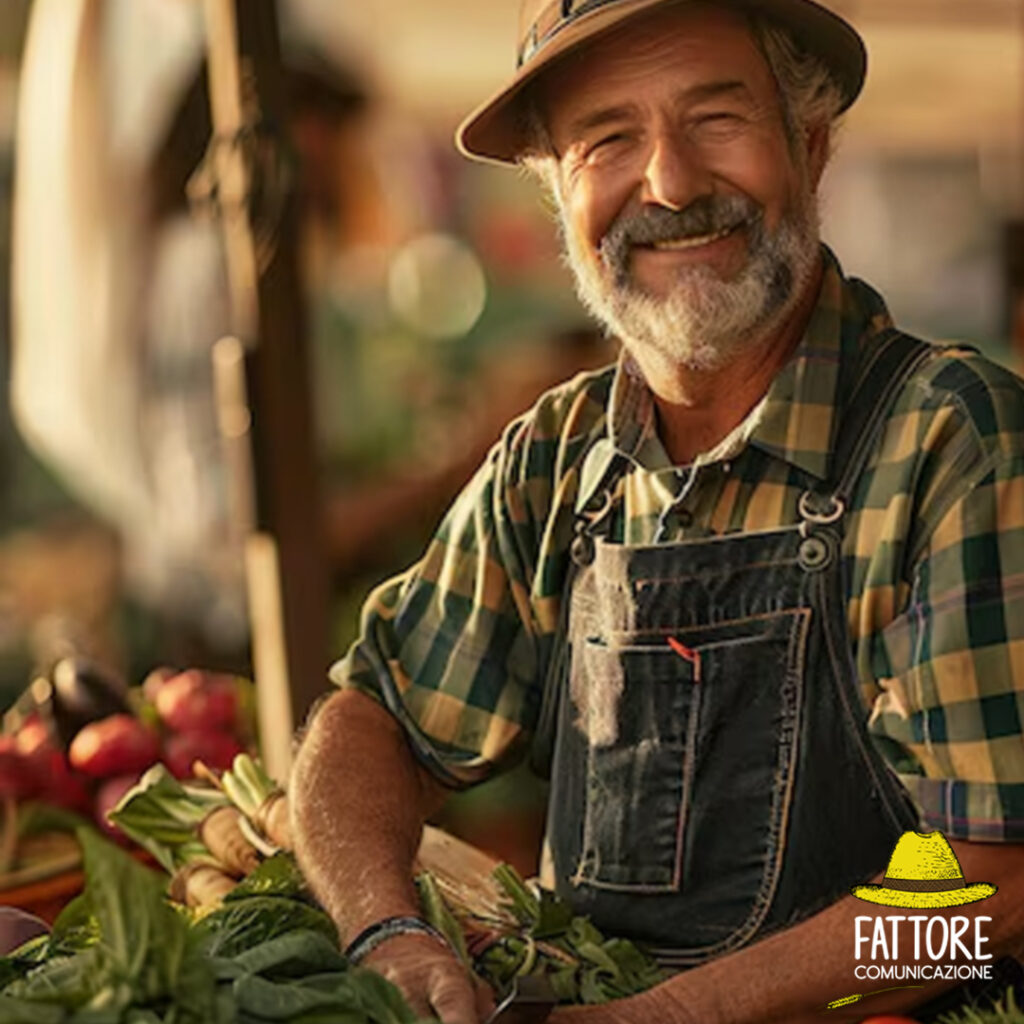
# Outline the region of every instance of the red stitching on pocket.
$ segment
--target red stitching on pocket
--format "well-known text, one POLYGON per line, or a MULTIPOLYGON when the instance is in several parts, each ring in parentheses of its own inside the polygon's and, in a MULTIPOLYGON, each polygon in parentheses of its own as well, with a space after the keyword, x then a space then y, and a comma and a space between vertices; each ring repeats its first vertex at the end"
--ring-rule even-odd
POLYGON ((667 642, 676 654, 694 666, 694 682, 700 682, 700 655, 699 651, 689 648, 673 637, 668 637, 667 642))

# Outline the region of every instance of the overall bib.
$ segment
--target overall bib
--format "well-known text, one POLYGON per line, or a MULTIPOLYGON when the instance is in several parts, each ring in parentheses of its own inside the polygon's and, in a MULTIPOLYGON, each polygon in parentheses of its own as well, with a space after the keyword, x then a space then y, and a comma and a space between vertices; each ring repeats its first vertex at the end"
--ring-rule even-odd
POLYGON ((535 748, 535 764, 551 776, 547 833, 557 892, 604 931, 640 940, 666 967, 681 969, 727 953, 816 913, 884 869, 900 833, 919 827, 917 812, 867 732, 865 709, 852 659, 841 548, 844 516, 895 396, 932 349, 892 330, 873 347, 842 417, 828 484, 801 495, 798 521, 781 529, 672 544, 632 546, 609 542, 625 462, 605 440, 593 500, 582 494, 566 589, 567 641, 554 653, 535 748))
POLYGON ((841 423, 830 486, 801 496, 799 522, 781 529, 672 544, 633 546, 608 542, 623 462, 611 459, 596 494, 580 512, 567 585, 568 642, 554 658, 548 692, 561 695, 543 709, 538 742, 553 734, 547 833, 558 893, 603 930, 642 941, 668 966, 687 966, 721 955, 816 912, 884 868, 898 836, 918 822, 901 786, 872 744, 850 653, 841 549, 843 516, 896 392, 930 349, 893 333, 876 350, 841 423))

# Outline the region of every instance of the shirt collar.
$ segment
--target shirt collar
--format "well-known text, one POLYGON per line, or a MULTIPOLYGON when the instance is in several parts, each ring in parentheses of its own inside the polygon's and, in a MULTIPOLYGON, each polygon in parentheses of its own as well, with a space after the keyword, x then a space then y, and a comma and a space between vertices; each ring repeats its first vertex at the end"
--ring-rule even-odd
MULTIPOLYGON (((729 438, 735 450, 750 443, 822 480, 828 478, 837 407, 841 397, 841 368, 849 363, 866 340, 892 323, 883 299, 862 281, 846 278, 833 252, 822 246, 824 269, 819 295, 799 345, 772 382, 763 400, 729 438)), ((650 471, 670 469, 671 463, 657 435, 657 418, 653 398, 634 361, 622 350, 609 402, 609 438, 616 450, 650 471)), ((720 445, 714 455, 719 458, 732 457, 720 445)))

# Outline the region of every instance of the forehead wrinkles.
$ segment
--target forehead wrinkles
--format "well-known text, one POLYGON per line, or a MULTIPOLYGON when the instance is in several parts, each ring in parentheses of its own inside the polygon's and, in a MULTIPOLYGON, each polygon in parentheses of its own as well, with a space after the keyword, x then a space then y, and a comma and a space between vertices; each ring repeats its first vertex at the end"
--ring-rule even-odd
POLYGON ((548 71, 538 83, 535 99, 548 127, 564 126, 568 120, 599 106, 623 106, 653 97, 667 72, 683 86, 709 78, 743 79, 755 94, 765 88, 763 99, 774 98, 774 78, 746 20, 736 12, 692 4, 642 17, 637 24, 600 39, 564 59, 548 71))

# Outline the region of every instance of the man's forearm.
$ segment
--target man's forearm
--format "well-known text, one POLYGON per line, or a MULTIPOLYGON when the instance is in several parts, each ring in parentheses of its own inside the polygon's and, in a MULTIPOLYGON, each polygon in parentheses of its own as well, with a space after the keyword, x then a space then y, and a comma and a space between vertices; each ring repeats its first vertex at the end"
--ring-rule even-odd
MULTIPOLYGON (((837 1011, 826 1010, 827 1003, 847 996, 864 995, 900 984, 900 980, 857 978, 856 965, 933 963, 914 959, 913 927, 901 921, 898 956, 890 943, 886 949, 864 942, 857 961, 856 917, 872 918, 863 935, 874 937, 874 919, 893 916, 964 917, 971 922, 963 940, 968 949, 974 948, 974 917, 992 918, 983 924, 985 964, 1024 951, 1024 846, 952 842, 966 879, 994 882, 1000 891, 983 902, 939 910, 909 910, 867 904, 849 895, 807 920, 739 951, 680 974, 644 994, 602 1006, 558 1011, 552 1020, 590 1024, 782 1024, 811 1024, 817 1022, 858 1020, 878 1013, 911 1011, 958 983, 960 979, 910 980, 901 983, 921 987, 884 992, 837 1011)), ((962 955, 943 958, 942 964, 965 962, 962 955)), ((892 922, 885 922, 885 936, 891 936, 892 922)))
MULTIPOLYGON (((849 896, 802 923, 754 945, 672 979, 651 995, 663 995, 669 1005, 679 1006, 679 1019, 730 1024, 782 1021, 792 1024, 827 1020, 834 1015, 824 1009, 829 1001, 901 984, 896 980, 868 980, 856 977, 856 918, 889 916, 966 917, 971 921, 966 946, 973 948, 974 918, 981 915, 992 919, 981 927, 988 941, 982 949, 994 959, 1019 952, 1024 938, 1024 847, 959 842, 952 844, 967 879, 995 881, 1000 891, 984 902, 938 910, 912 910, 870 905, 849 896)), ((922 987, 885 992, 854 1008, 865 1014, 906 1010, 920 1005, 960 982, 946 979, 905 982, 922 987)), ((894 958, 890 942, 883 964, 915 964, 913 943, 906 941, 913 928, 906 921, 896 925, 900 930, 899 956, 894 958)), ((871 963, 871 943, 863 943, 860 964, 871 963)), ((963 955, 944 958, 942 963, 964 962, 963 955)), ((891 937, 893 924, 886 921, 885 934, 891 937)), ((872 926, 864 934, 873 935, 872 926)))
POLYGON ((370 697, 355 691, 346 691, 333 696, 315 718, 299 752, 291 782, 292 823, 300 866, 318 898, 327 909, 347 942, 368 925, 384 917, 419 913, 411 873, 424 819, 443 802, 445 791, 417 764, 396 721, 370 697))

